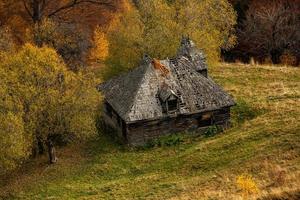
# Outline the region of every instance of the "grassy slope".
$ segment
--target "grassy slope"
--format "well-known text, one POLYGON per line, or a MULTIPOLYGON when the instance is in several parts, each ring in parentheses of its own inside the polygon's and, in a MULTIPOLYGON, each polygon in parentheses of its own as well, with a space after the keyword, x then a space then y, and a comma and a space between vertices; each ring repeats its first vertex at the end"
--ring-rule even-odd
POLYGON ((207 138, 186 138, 184 143, 178 146, 141 150, 134 150, 117 145, 104 136, 98 138, 88 143, 70 147, 59 151, 60 159, 58 165, 46 166, 44 157, 32 162, 20 173, 16 173, 17 178, 8 179, 0 191, 5 196, 12 199, 167 199, 239 199, 240 194, 236 187, 236 176, 245 173, 252 175, 260 188, 260 192, 257 196, 286 191, 293 191, 299 189, 300 184, 300 69, 289 68, 237 66, 222 64, 224 65, 210 69, 211 76, 237 99, 240 105, 235 110, 242 114, 234 114, 234 127, 223 134, 207 138), (284 183, 278 183, 276 173, 279 167, 284 173, 284 183), (242 117, 251 118, 243 122, 242 117))

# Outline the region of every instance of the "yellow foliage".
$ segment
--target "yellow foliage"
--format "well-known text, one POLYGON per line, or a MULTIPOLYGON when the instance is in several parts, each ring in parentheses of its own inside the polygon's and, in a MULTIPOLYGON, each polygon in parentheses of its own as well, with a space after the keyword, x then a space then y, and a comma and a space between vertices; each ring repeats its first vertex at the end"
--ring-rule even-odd
POLYGON ((105 71, 104 79, 108 78, 120 72, 137 66, 143 54, 147 54, 158 59, 162 59, 175 56, 183 35, 188 36, 206 53, 209 65, 213 65, 219 61, 220 49, 223 48, 228 49, 234 46, 236 41, 234 35, 232 35, 236 21, 236 14, 230 4, 225 0, 216 1, 214 0, 202 0, 204 1, 192 0, 188 1, 182 0, 176 0, 169 3, 163 0, 142 0, 125 12, 116 16, 108 30, 108 38, 110 45, 109 55, 106 63, 108 67, 105 71))
POLYGON ((10 111, 5 114, 0 112, 0 169, 0 175, 3 175, 4 171, 13 169, 17 166, 18 160, 24 158, 28 155, 27 148, 28 150, 28 144, 25 137, 24 132, 24 125, 22 119, 22 114, 16 114, 10 111))
POLYGON ((122 0, 121 5, 122 3, 122 11, 125 12, 130 12, 131 11, 133 6, 131 4, 130 0, 122 0))
POLYGON ((94 48, 92 48, 90 58, 91 59, 95 61, 99 61, 101 62, 105 61, 108 56, 109 52, 109 43, 107 38, 106 35, 99 26, 95 28, 93 40, 94 44, 94 48))
POLYGON ((260 191, 259 190, 257 186, 257 185, 251 176, 247 175, 239 175, 236 182, 238 187, 242 192, 243 199, 248 199, 250 195, 255 194, 256 194, 260 191))
POLYGON ((136 9, 133 9, 129 12, 127 12, 122 15, 115 17, 111 25, 108 29, 109 51, 109 55, 106 61, 106 68, 103 69, 102 77, 104 80, 129 69, 137 65, 144 52, 142 45, 143 41, 144 24, 142 22, 139 13, 136 9))
POLYGON ((131 0, 122 0, 120 3, 120 12, 113 13, 112 20, 111 18, 109 25, 108 23, 107 32, 111 33, 110 32, 116 31, 121 24, 120 24, 122 19, 121 18, 126 15, 130 13, 134 12, 135 9, 134 8, 130 1, 131 0))
POLYGON ((95 114, 100 98, 95 86, 98 81, 87 73, 75 73, 67 69, 65 65, 61 59, 53 49, 47 47, 39 48, 30 44, 26 44, 21 50, 15 53, 7 53, 0 54, 1 59, 0 68, 0 121, 0 160, 1 168, 8 169, 13 168, 20 159, 26 157, 29 153, 31 149, 35 147, 37 138, 45 142, 51 135, 71 136, 79 138, 84 138, 96 133, 95 118, 95 114))
MULTIPOLYGON (((17 161, 27 156, 27 152, 28 144, 25 138, 24 129, 24 125, 22 119, 22 107, 21 102, 16 99, 14 99, 10 93, 9 82, 13 81, 15 77, 13 76, 10 77, 9 74, 0 67, 0 77, 1 75, 0 84, 0 138, 0 176, 7 170, 14 169, 17 165, 17 161)), ((5 58, 3 54, 1 54, 1 60, 5 58)))

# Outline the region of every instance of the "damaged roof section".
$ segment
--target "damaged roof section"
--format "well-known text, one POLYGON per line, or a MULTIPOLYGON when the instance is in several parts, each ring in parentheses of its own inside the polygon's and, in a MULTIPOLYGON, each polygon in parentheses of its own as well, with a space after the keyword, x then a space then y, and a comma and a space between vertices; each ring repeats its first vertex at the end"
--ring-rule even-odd
POLYGON ((182 43, 177 57, 173 59, 159 60, 153 59, 146 55, 141 65, 133 70, 110 80, 100 85, 98 89, 104 94, 106 100, 118 113, 122 119, 129 123, 141 120, 146 120, 162 118, 169 115, 163 110, 162 101, 167 100, 172 95, 178 98, 179 104, 178 110, 176 114, 188 115, 194 113, 216 110, 226 107, 233 106, 235 103, 231 96, 227 93, 209 77, 203 76, 198 70, 207 68, 204 55, 201 51, 197 51, 193 43, 186 38, 182 43))
POLYGON ((159 98, 164 102, 171 96, 172 96, 172 95, 177 97, 176 93, 165 83, 163 83, 160 88, 158 94, 159 94, 159 98))

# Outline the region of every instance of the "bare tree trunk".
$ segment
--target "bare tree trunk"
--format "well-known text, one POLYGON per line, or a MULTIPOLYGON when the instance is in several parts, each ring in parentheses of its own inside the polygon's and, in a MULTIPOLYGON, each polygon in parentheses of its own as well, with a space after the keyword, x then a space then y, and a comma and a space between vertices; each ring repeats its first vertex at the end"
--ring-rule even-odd
POLYGON ((41 14, 41 2, 38 0, 33 0, 32 5, 32 17, 34 24, 39 23, 41 19, 42 15, 41 14))
POLYGON ((38 138, 37 138, 34 143, 32 150, 32 155, 31 153, 32 158, 36 158, 39 154, 40 155, 44 154, 45 150, 44 144, 42 140, 38 138))
POLYGON ((276 49, 274 49, 270 51, 271 59, 273 64, 279 64, 280 62, 280 58, 281 54, 282 54, 280 50, 276 49))
POLYGON ((40 155, 44 154, 45 150, 43 141, 39 138, 37 140, 38 152, 40 155))
POLYGON ((49 158, 49 163, 52 164, 56 163, 57 161, 56 153, 55 148, 52 141, 49 139, 47 141, 48 152, 49 158))

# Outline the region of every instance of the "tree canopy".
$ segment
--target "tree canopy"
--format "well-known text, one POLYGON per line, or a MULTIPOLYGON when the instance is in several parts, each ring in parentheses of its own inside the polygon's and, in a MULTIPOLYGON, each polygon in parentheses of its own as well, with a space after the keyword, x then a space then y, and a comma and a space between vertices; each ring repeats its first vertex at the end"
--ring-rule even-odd
POLYGON ((75 73, 67 69, 65 65, 61 59, 53 49, 45 47, 39 48, 27 43, 21 50, 15 53, 1 53, 0 74, 1 74, 0 89, 1 96, 0 113, 1 122, 0 142, 1 166, 8 169, 16 165, 22 158, 26 158, 34 150, 40 151, 42 146, 51 142, 55 146, 55 138, 59 137, 68 139, 85 138, 96 132, 95 125, 95 111, 99 103, 100 97, 95 87, 97 81, 93 77, 86 73, 82 72, 75 73))
POLYGON ((280 64, 280 57, 285 51, 289 51, 292 54, 299 57, 300 35, 300 25, 299 21, 300 7, 300 0, 297 4, 293 1, 277 0, 272 0, 270 1, 254 1, 249 4, 249 9, 247 10, 245 20, 243 20, 243 27, 239 31, 239 45, 242 50, 261 60, 267 57, 271 58, 272 63, 276 64, 280 64))
POLYGON ((160 0, 143 0, 137 1, 126 10, 123 15, 115 17, 115 23, 108 29, 107 33, 109 40, 109 45, 110 49, 108 58, 106 62, 109 68, 105 70, 104 77, 108 78, 120 71, 129 69, 137 65, 144 52, 153 57, 160 58, 171 57, 175 55, 181 39, 183 35, 191 37, 199 47, 203 49, 207 55, 209 64, 213 64, 218 60, 221 48, 229 49, 234 45, 236 40, 234 36, 234 26, 236 22, 236 15, 230 4, 225 0, 218 1, 210 0, 189 0, 191 1, 181 0, 168 1, 160 0))

